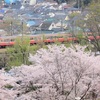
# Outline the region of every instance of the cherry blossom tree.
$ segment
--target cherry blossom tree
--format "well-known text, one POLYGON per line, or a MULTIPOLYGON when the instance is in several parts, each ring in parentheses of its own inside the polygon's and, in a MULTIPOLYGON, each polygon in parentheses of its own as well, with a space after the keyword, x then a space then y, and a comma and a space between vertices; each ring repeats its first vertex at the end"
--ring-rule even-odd
MULTIPOLYGON (((63 96, 63 98, 62 100, 71 100, 76 98, 74 97, 80 96, 82 100, 86 97, 89 92, 93 88, 94 84, 97 80, 96 79, 100 76, 96 75, 94 79, 94 75, 98 73, 99 69, 100 63, 97 65, 95 67, 97 67, 98 70, 95 71, 94 69, 95 69, 93 64, 94 63, 93 60, 95 57, 93 56, 90 57, 90 55, 83 52, 82 48, 77 48, 77 52, 74 50, 70 48, 66 49, 63 45, 58 47, 56 46, 49 46, 47 50, 43 49, 42 49, 39 51, 37 53, 33 58, 32 56, 32 61, 36 62, 37 66, 39 64, 43 68, 46 73, 47 78, 48 76, 49 83, 52 83, 52 86, 55 91, 61 96, 63 96)), ((96 89, 96 86, 95 87, 96 89)), ((61 97, 60 99, 61 100, 61 97)))
POLYGON ((56 45, 52 45, 48 46, 48 49, 39 49, 35 55, 30 54, 29 60, 33 63, 33 64, 29 66, 25 65, 19 66, 21 67, 16 67, 12 68, 9 72, 1 71, 0 72, 0 80, 2 80, 0 83, 0 92, 2 92, 2 95, 0 98, 2 100, 6 100, 6 96, 5 98, 3 97, 2 96, 9 95, 7 96, 12 98, 7 98, 7 100, 21 100, 25 99, 30 100, 30 99, 35 100, 76 100, 74 99, 80 97, 80 100, 83 100, 87 98, 91 100, 95 98, 95 99, 99 97, 100 95, 100 88, 99 90, 100 84, 100 67, 100 56, 96 56, 96 57, 93 55, 90 55, 89 51, 88 53, 84 52, 84 47, 82 47, 76 46, 76 50, 75 51, 72 47, 68 48, 67 48, 63 45, 58 46, 56 45), (12 87, 10 90, 8 87, 10 84, 12 87))

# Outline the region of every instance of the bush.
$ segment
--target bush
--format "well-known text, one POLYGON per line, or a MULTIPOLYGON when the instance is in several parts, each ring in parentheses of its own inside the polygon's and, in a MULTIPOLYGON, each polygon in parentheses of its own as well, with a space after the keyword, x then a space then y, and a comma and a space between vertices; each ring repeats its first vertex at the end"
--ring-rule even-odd
POLYGON ((3 68, 7 67, 9 59, 9 55, 5 53, 1 53, 0 56, 0 69, 3 68))
POLYGON ((28 60, 29 55, 29 51, 30 43, 29 41, 30 39, 26 37, 23 37, 23 41, 22 38, 17 38, 15 44, 13 48, 7 48, 7 49, 6 53, 10 55, 9 56, 8 66, 6 67, 9 67, 5 69, 9 69, 13 66, 21 66, 19 65, 24 64, 29 65, 30 63, 28 60))
POLYGON ((8 84, 4 86, 4 87, 8 89, 12 89, 14 87, 12 85, 8 84))
MULTIPOLYGON (((26 37, 23 37, 23 41, 22 38, 17 38, 15 43, 17 43, 13 46, 15 47, 10 48, 12 47, 8 48, 7 49, 6 53, 10 56, 5 56, 10 59, 8 61, 4 60, 6 62, 4 64, 6 65, 2 65, 6 67, 5 70, 9 70, 10 69, 14 66, 19 66, 23 64, 28 65, 32 64, 31 63, 28 59, 29 57, 29 53, 35 54, 37 50, 41 48, 41 44, 37 44, 37 45, 30 46, 30 39, 26 37)), ((42 43, 42 48, 47 48, 47 46, 43 44, 42 43)), ((3 59, 2 56, 1 58, 3 59)))

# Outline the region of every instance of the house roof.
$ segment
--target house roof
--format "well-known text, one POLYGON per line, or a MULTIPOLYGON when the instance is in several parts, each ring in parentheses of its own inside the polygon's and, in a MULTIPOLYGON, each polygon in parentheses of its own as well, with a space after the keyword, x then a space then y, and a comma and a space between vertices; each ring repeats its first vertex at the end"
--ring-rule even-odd
POLYGON ((71 8, 71 7, 66 10, 71 11, 80 11, 80 9, 76 8, 71 8))
POLYGON ((54 20, 54 18, 49 18, 47 19, 46 20, 46 21, 51 22, 55 21, 54 20))
POLYGON ((48 29, 52 23, 53 22, 45 22, 41 25, 41 29, 44 30, 48 30, 48 29))
POLYGON ((1 8, 0 13, 4 14, 5 12, 6 11, 2 9, 1 8))
POLYGON ((6 4, 9 4, 14 3, 18 0, 4 0, 6 4))
POLYGON ((28 21, 27 24, 28 27, 35 25, 35 22, 33 21, 28 21))
POLYGON ((39 26, 41 23, 41 21, 33 20, 35 21, 31 20, 33 21, 27 21, 27 25, 28 27, 32 27, 39 26))

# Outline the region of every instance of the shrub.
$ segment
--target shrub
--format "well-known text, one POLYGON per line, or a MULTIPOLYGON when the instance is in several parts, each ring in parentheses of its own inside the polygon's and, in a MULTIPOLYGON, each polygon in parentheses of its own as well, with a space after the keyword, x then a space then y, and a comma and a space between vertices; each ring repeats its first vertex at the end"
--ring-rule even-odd
POLYGON ((8 89, 12 89, 14 87, 12 85, 8 84, 4 86, 4 87, 8 89))

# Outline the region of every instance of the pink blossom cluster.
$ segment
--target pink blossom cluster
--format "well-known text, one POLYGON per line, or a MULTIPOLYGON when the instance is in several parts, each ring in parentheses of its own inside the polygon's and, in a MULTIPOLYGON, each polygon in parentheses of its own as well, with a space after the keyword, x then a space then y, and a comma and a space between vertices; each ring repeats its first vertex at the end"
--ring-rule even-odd
POLYGON ((30 54, 29 60, 32 62, 32 65, 28 66, 27 65, 23 65, 19 67, 15 67, 10 70, 9 73, 8 73, 3 70, 0 71, 0 100, 47 100, 73 100, 77 97, 80 97, 81 99, 82 100, 84 98, 90 98, 90 100, 91 100, 92 96, 92 91, 95 90, 95 94, 99 99, 100 91, 100 56, 98 56, 90 55, 90 53, 84 52, 84 47, 76 46, 75 45, 75 49, 71 47, 69 48, 67 48, 63 45, 58 46, 56 45, 52 45, 48 46, 48 49, 43 49, 43 48, 37 51, 38 52, 34 55, 30 54), (11 89, 4 87, 8 84, 14 87, 11 89), (36 90, 34 90, 34 87, 36 87, 36 90))

